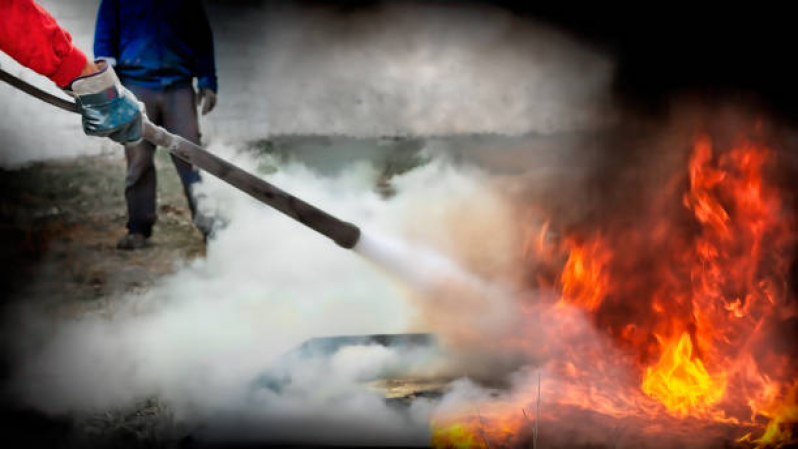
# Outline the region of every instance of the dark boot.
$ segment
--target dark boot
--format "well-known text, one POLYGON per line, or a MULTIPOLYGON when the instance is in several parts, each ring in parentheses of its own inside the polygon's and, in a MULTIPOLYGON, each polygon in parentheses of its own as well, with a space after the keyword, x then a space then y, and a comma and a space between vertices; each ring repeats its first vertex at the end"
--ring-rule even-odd
POLYGON ((149 239, 142 234, 134 233, 129 233, 120 239, 117 243, 117 248, 124 250, 133 250, 145 248, 149 246, 149 239))

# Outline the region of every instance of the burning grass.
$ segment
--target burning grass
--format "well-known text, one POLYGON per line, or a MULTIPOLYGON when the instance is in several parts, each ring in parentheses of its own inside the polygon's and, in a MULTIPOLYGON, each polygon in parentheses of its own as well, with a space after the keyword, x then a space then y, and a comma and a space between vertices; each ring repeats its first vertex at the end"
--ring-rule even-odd
MULTIPOLYGON (((557 330, 543 336, 566 341, 582 316, 592 330, 573 341, 550 347, 547 338, 537 339, 544 347, 529 349, 542 363, 544 397, 543 426, 561 432, 566 422, 586 413, 599 417, 595 425, 607 429, 620 424, 636 430, 627 433, 626 446, 673 444, 706 447, 732 443, 741 447, 780 448, 796 443, 796 362, 779 344, 779 328, 796 322, 796 303, 789 285, 797 234, 791 192, 778 185, 779 153, 756 139, 741 138, 729 145, 715 145, 709 135, 699 134, 694 140, 685 168, 656 197, 648 199, 648 208, 631 218, 618 213, 565 232, 560 244, 545 241, 549 225, 531 232, 524 249, 539 271, 559 273, 552 277, 535 276, 539 288, 554 290, 556 299, 547 304, 545 298, 525 309, 531 327, 543 325, 557 330)), ((515 447, 529 444, 531 434, 521 410, 535 404, 531 376, 521 379, 512 393, 474 402, 483 413, 480 419, 465 409, 442 411, 434 425, 434 447, 487 447, 515 447)), ((606 435, 585 440, 616 445, 606 435)), ((580 437, 575 435, 567 444, 576 444, 580 437)), ((559 440, 549 433, 549 445, 559 440)), ((538 329, 529 335, 542 336, 538 329)))
MULTIPOLYGON (((617 209, 570 228, 557 224, 555 213, 543 227, 524 223, 530 231, 522 254, 506 255, 501 248, 513 248, 511 206, 490 187, 491 179, 426 167, 421 177, 397 176, 396 195, 377 203, 375 216, 405 217, 420 241, 439 241, 457 231, 441 254, 459 263, 447 269, 458 286, 447 285, 443 295, 414 302, 435 331, 456 329, 445 336, 481 345, 477 362, 487 371, 515 371, 516 361, 484 356, 520 351, 529 366, 514 375, 511 392, 476 388, 478 395, 457 396, 465 389, 458 381, 444 389, 438 381, 389 379, 368 385, 397 405, 428 401, 440 405, 431 422, 434 447, 590 447, 697 446, 784 447, 795 443, 796 401, 795 362, 779 333, 795 324, 795 299, 788 288, 796 231, 789 190, 775 182, 781 153, 752 138, 727 145, 699 135, 668 183, 633 213, 617 209), (534 268, 535 290, 523 293, 500 306, 507 292, 482 288, 481 278, 495 279, 523 260, 534 268), (429 204, 452 210, 425 221, 419 211, 429 204), (473 209, 491 218, 479 222, 473 209), (435 190, 447 182, 455 187, 435 190)), ((194 312, 214 323, 220 319, 207 292, 222 291, 237 299, 230 286, 251 283, 258 296, 297 271, 286 263, 263 266, 276 255, 297 257, 305 267, 314 261, 297 256, 295 242, 274 241, 269 242, 257 263, 258 283, 250 276, 188 277, 198 285, 194 312)), ((187 322, 184 314, 172 314, 176 321, 162 321, 164 337, 128 347, 128 352, 98 352, 106 367, 117 367, 132 354, 147 360, 141 373, 188 373, 174 378, 179 388, 202 372, 184 360, 148 359, 152 348, 171 343, 183 350, 194 347, 202 332, 183 341, 175 337, 173 324, 187 322)), ((154 423, 166 408, 145 406, 141 415, 121 413, 89 422, 100 434, 104 428, 152 439, 138 424, 154 423)), ((220 327, 218 336, 205 340, 216 345, 250 320, 276 316, 264 297, 257 296, 257 301, 238 304, 227 318, 232 327, 220 327)), ((283 240, 294 228, 253 212, 258 221, 242 246, 227 246, 230 260, 215 259, 223 269, 246 248, 252 255, 266 228, 283 240)), ((411 252, 396 263, 413 265, 404 278, 440 281, 446 264, 426 264, 420 252, 411 252)), ((291 292, 291 299, 308 300, 308 309, 285 309, 303 317, 320 306, 317 290, 291 292)), ((279 426, 285 409, 277 406, 270 415, 254 415, 252 427, 279 426)), ((373 291, 385 280, 364 270, 353 285, 371 280, 364 304, 374 304, 373 291)), ((316 271, 334 274, 341 257, 337 252, 316 271)), ((256 337, 271 329, 282 336, 287 330, 253 321, 256 337)), ((349 301, 360 289, 334 291, 335 296, 349 301)), ((95 248, 111 248, 115 237, 105 229, 103 242, 95 248)), ((57 360, 58 371, 77 365, 72 357, 57 360)), ((93 389, 80 369, 73 382, 93 389)), ((325 186, 309 176, 295 185, 325 186)), ((205 389, 187 395, 192 401, 208 396, 205 389)), ((81 356, 87 350, 82 340, 76 340, 76 353, 81 356)), ((320 417, 312 414, 296 416, 303 423, 320 417)), ((417 429, 425 430, 427 415, 421 415, 417 429)), ((147 250, 147 258, 158 258, 158 250, 147 250)), ((314 286, 320 279, 292 283, 314 286)), ((228 371, 227 357, 215 360, 228 371)), ((352 194, 353 203, 363 204, 362 196, 352 194)), ((309 238, 297 230, 296 243, 309 238)), ((400 224, 391 232, 404 238, 400 224)), ((120 218, 101 220, 121 226, 120 218)), ((325 315, 317 324, 335 323, 325 315)), ((337 288, 342 275, 328 285, 337 288)), ((332 407, 336 419, 341 407, 332 407)))

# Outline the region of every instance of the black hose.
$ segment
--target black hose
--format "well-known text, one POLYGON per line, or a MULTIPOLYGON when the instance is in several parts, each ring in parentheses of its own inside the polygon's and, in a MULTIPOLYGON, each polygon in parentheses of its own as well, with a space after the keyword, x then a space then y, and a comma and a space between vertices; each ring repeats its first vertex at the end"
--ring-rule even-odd
POLYGON ((78 107, 75 103, 58 97, 48 93, 12 75, 0 68, 0 80, 39 99, 69 112, 78 113, 79 111, 78 107))
MULTIPOLYGON (((206 151, 199 146, 179 136, 174 135, 154 124, 144 117, 143 130, 144 138, 150 142, 165 148, 173 155, 216 176, 226 182, 310 228, 328 237, 344 248, 350 249, 354 247, 360 238, 360 231, 358 227, 335 217, 220 158, 206 151)), ((76 104, 50 94, 0 69, 0 79, 17 88, 43 101, 70 112, 79 112, 76 104)))

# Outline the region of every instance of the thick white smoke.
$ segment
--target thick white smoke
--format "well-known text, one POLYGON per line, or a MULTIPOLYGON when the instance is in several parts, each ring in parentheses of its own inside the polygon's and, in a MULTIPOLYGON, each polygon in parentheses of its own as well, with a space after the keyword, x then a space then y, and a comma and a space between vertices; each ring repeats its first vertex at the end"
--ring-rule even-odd
MULTIPOLYGON (((211 1, 207 6, 215 38, 217 66, 220 87, 218 107, 200 125, 206 138, 250 139, 287 134, 351 135, 356 136, 413 135, 567 133, 586 131, 607 123, 609 91, 614 69, 611 58, 545 25, 515 16, 497 7, 387 2, 345 13, 335 8, 211 1)), ((0 165, 13 166, 32 161, 117 150, 113 143, 83 136, 78 118, 3 85, 0 128, 0 165)), ((75 43, 91 56, 97 0, 44 1, 40 1, 73 36, 75 43)), ((48 80, 16 64, 5 55, 0 55, 2 67, 55 94, 59 90, 48 80)))
MULTIPOLYGON (((396 195, 386 201, 373 189, 378 173, 370 164, 357 164, 336 176, 322 177, 299 163, 284 164, 268 180, 333 214, 425 249, 412 251, 383 254, 363 250, 377 265, 304 227, 209 176, 201 187, 208 198, 204 206, 230 219, 229 223, 208 246, 207 259, 191 262, 145 293, 114 299, 98 314, 39 327, 50 318, 34 309, 24 316, 27 328, 18 335, 23 348, 14 388, 28 404, 49 412, 93 411, 126 406, 150 395, 158 395, 173 407, 177 418, 190 425, 213 424, 206 437, 293 438, 323 441, 424 443, 428 438, 431 403, 422 400, 402 412, 386 405, 379 393, 364 391, 363 382, 382 372, 422 373, 441 369, 440 362, 424 351, 357 345, 336 353, 331 359, 312 357, 284 368, 292 380, 284 389, 252 388, 254 382, 277 363, 278 357, 310 337, 431 331, 458 344, 464 330, 479 331, 481 339, 506 333, 513 301, 481 277, 510 272, 518 251, 513 249, 512 212, 489 175, 472 167, 458 168, 444 158, 434 158, 432 162, 396 179, 396 195), (226 423, 253 423, 251 436, 225 428, 226 423), (418 266, 427 270, 414 277, 396 268, 418 266), (457 304, 456 310, 436 320, 430 318, 457 304), (318 423, 317 433, 307 433, 307 422, 318 423), (482 314, 469 313, 468 307, 482 307, 482 314), (373 433, 353 432, 365 424, 373 433), (473 238, 474 246, 461 244, 473 238), (468 226, 460 222, 468 214, 468 226)), ((264 163, 218 144, 210 149, 253 172, 264 163)))
POLYGON ((247 54, 249 59, 221 66, 221 79, 239 78, 244 88, 227 94, 241 99, 229 103, 237 113, 208 125, 214 129, 252 133, 241 117, 259 117, 259 130, 275 134, 298 133, 370 136, 390 134, 439 135, 466 133, 550 133, 590 129, 600 123, 614 69, 608 57, 545 25, 518 18, 500 8, 437 4, 388 2, 347 13, 330 8, 269 7, 253 9, 247 13, 214 5, 219 22, 229 17, 238 26, 219 28, 219 54, 247 54), (242 76, 230 69, 243 70, 242 76))
MULTIPOLYGON (((207 206, 231 220, 209 245, 206 259, 189 263, 145 293, 109 299, 107 309, 81 319, 53 323, 36 308, 27 311, 18 340, 21 347, 14 388, 26 403, 47 412, 92 411, 125 406, 151 394, 163 398, 187 426, 213 425, 203 430, 204 438, 300 439, 331 443, 422 444, 429 442, 429 423, 436 403, 417 399, 409 409, 397 410, 361 387, 365 379, 396 369, 488 378, 518 368, 517 353, 496 350, 495 343, 520 332, 519 294, 524 229, 501 178, 467 164, 455 164, 436 151, 460 144, 437 140, 426 147, 433 162, 393 179, 396 195, 386 200, 374 191, 380 172, 367 163, 345 163, 340 171, 324 174, 297 163, 282 164, 269 181, 365 230, 358 252, 342 250, 332 242, 209 176, 202 184, 207 206), (330 358, 310 358, 284 367, 292 382, 279 388, 253 388, 253 382, 274 366, 279 356, 310 337, 403 332, 434 332, 454 354, 453 363, 442 367, 429 353, 367 345, 352 346, 330 358)), ((500 166, 517 169, 519 158, 547 170, 565 157, 561 140, 603 124, 613 68, 610 59, 554 30, 493 8, 387 3, 348 13, 327 8, 243 6, 216 2, 208 5, 216 40, 220 85, 219 108, 202 121, 203 135, 212 137, 211 151, 253 172, 272 162, 243 155, 220 143, 282 134, 439 136, 479 133, 534 136, 528 140, 501 141, 501 147, 487 152, 479 140, 463 143, 500 166)), ((77 119, 16 92, 4 104, 2 165, 13 165, 39 159, 116 150, 113 144, 81 136, 77 119), (41 143, 40 122, 59 145, 41 143), (27 110, 35 121, 14 112, 27 110)), ((60 21, 71 4, 83 11, 69 26, 80 47, 90 49, 96 1, 43 2, 60 21)), ((456 386, 448 402, 457 402, 461 390, 456 386)))

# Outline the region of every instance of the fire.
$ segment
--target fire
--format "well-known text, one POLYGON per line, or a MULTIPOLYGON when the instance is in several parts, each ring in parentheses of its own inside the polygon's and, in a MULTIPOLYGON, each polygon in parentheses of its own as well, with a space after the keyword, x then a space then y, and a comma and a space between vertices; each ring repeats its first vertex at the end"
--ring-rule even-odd
POLYGON ((433 437, 431 442, 433 447, 451 449, 470 449, 487 447, 483 439, 476 433, 472 427, 464 423, 455 423, 447 425, 433 425, 433 437))
MULTIPOLYGON (((694 152, 690 162, 690 192, 684 195, 684 205, 688 208, 693 210, 696 218, 700 223, 708 225, 713 229, 725 237, 729 237, 727 225, 730 219, 726 211, 717 198, 712 195, 711 189, 715 187, 726 178, 726 172, 711 168, 712 150, 711 143, 706 136, 702 136, 697 139, 694 148, 694 152)), ((703 252, 709 248, 700 248, 703 252)))
MULTIPOLYGON (((548 261, 559 275, 550 282, 537 276, 538 288, 555 288, 558 298, 536 321, 554 323, 547 341, 556 341, 575 326, 571 310, 579 311, 614 349, 611 355, 597 343, 580 340, 563 349, 534 354, 545 362, 539 367, 555 379, 546 385, 553 392, 546 407, 549 421, 567 421, 575 409, 617 419, 635 419, 643 433, 687 425, 687 434, 726 425, 739 430, 736 443, 747 447, 776 448, 798 443, 798 380, 795 360, 768 342, 779 338, 771 328, 775 323, 798 319, 795 300, 788 286, 796 236, 796 217, 784 197, 791 192, 773 181, 776 153, 763 144, 742 140, 719 151, 707 134, 696 137, 685 170, 680 175, 682 190, 664 190, 662 196, 651 201, 650 211, 628 219, 609 220, 565 235, 559 244, 543 241, 551 223, 547 222, 542 230, 531 231, 523 249, 525 256, 548 261)), ((448 416, 448 427, 433 426, 433 447, 444 447, 513 446, 527 433, 528 422, 518 417, 536 398, 523 392, 499 402, 476 404, 485 413, 478 423, 466 416, 448 416)))
POLYGON ((607 292, 609 280, 605 268, 611 256, 610 252, 605 249, 600 240, 582 245, 573 243, 566 263, 561 276, 563 301, 580 307, 586 310, 594 310, 598 308, 607 292))
POLYGON ((724 395, 726 384, 725 373, 718 376, 710 376, 700 359, 693 359, 692 343, 688 334, 684 333, 675 344, 671 343, 664 345, 665 349, 658 363, 654 366, 647 369, 642 385, 642 389, 645 393, 661 402, 667 409, 681 416, 685 416, 692 411, 701 411, 718 402, 724 395))
POLYGON ((738 439, 737 443, 746 442, 752 443, 758 448, 781 448, 791 444, 795 444, 797 435, 794 435, 793 430, 798 424, 798 381, 795 381, 789 389, 783 399, 778 399, 774 400, 764 408, 755 413, 769 419, 767 426, 760 437, 753 439, 749 433, 738 439))

